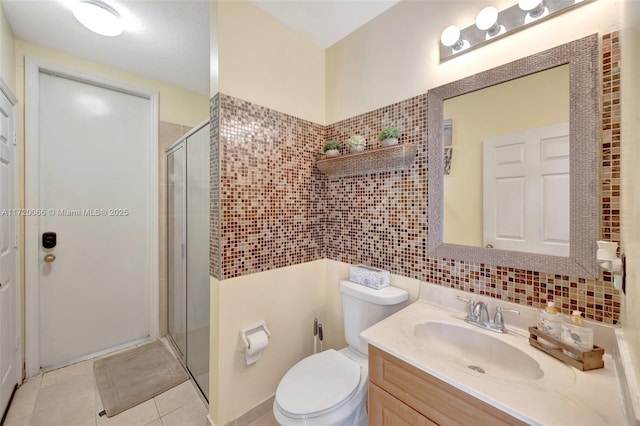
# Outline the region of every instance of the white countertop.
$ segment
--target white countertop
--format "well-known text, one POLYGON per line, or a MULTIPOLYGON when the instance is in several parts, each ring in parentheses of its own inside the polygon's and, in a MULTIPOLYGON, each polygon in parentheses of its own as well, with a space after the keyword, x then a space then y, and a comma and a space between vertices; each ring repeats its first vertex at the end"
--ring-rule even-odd
MULTIPOLYGON (((464 322, 465 312, 438 305, 420 299, 404 309, 366 330, 360 335, 365 341, 431 375, 527 423, 545 425, 626 425, 621 393, 615 369, 615 364, 610 354, 605 354, 605 368, 583 372, 573 368, 529 345, 527 331, 509 326, 509 318, 504 319, 509 332, 505 334, 494 333, 464 322), (476 372, 454 362, 442 351, 438 352, 437 348, 430 348, 414 334, 414 326, 427 322, 443 322, 484 333, 515 347, 536 361, 544 373, 544 378, 526 381, 514 381, 476 372)), ((497 301, 502 307, 508 304, 497 301)), ((496 363, 500 362, 498 353, 496 363)))

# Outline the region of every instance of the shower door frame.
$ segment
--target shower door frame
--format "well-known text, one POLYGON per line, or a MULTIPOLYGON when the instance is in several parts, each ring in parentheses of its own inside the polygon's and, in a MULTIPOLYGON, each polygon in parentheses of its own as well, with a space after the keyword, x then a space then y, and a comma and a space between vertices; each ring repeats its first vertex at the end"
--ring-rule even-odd
POLYGON ((210 124, 210 119, 206 119, 194 127, 182 136, 165 150, 165 170, 167 170, 166 179, 167 196, 166 197, 166 210, 167 218, 165 231, 167 248, 166 252, 167 300, 167 339, 174 348, 178 355, 178 359, 183 365, 189 374, 192 380, 199 390, 202 396, 208 403, 209 397, 205 394, 188 365, 189 342, 187 337, 185 336, 185 349, 183 354, 174 338, 171 334, 169 321, 170 315, 169 310, 170 296, 169 292, 170 288, 169 281, 169 265, 172 260, 170 257, 169 242, 170 222, 169 218, 170 212, 170 197, 169 193, 170 189, 169 182, 170 178, 169 169, 169 156, 182 148, 186 151, 184 152, 185 164, 185 196, 183 204, 184 214, 185 250, 185 269, 184 273, 185 297, 185 317, 187 318, 185 335, 188 329, 188 314, 186 308, 188 308, 188 245, 186 238, 188 234, 188 225, 187 221, 188 213, 188 191, 187 187, 188 183, 188 139, 210 124))
POLYGON ((187 350, 186 345, 186 286, 187 282, 186 253, 186 219, 187 197, 186 193, 187 171, 187 143, 186 145, 187 134, 175 143, 166 149, 165 160, 166 164, 166 186, 167 190, 166 203, 166 212, 167 216, 166 227, 166 272, 167 282, 166 286, 167 298, 167 335, 168 339, 173 346, 179 360, 183 363, 186 369, 187 350), (174 279, 170 274, 172 260, 170 246, 171 241, 170 238, 172 222, 170 217, 173 210, 170 202, 173 198, 171 192, 173 187, 170 183, 171 177, 169 160, 170 156, 175 155, 180 149, 184 149, 184 170, 183 177, 185 186, 184 193, 184 198, 182 202, 184 233, 185 254, 184 265, 184 272, 182 277, 185 288, 185 346, 183 351, 171 331, 171 317, 170 306, 172 298, 170 280, 174 279))

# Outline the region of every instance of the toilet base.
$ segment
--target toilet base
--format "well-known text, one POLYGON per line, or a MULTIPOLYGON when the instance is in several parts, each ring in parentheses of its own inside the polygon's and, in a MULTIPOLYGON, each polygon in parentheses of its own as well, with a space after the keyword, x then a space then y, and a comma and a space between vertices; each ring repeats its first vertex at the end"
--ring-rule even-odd
POLYGON ((307 418, 293 419, 284 415, 279 409, 276 402, 274 400, 273 413, 276 420, 281 426, 368 426, 368 418, 364 401, 355 411, 345 418, 338 419, 331 415, 321 415, 316 418, 310 417, 307 418))

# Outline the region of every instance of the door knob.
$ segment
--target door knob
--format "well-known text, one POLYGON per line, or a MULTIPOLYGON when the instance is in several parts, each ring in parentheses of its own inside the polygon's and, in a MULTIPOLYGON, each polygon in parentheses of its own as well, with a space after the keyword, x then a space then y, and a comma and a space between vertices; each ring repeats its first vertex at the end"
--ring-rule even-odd
POLYGON ((51 263, 55 261, 56 257, 54 254, 48 254, 44 256, 44 261, 47 263, 51 263))

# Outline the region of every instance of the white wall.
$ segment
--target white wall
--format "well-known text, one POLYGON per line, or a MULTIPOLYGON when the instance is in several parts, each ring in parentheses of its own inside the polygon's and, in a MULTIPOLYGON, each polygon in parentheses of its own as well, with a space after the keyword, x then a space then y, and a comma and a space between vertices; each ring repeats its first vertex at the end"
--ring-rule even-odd
POLYGON ((210 0, 210 44, 210 96, 212 96, 219 92, 218 54, 218 0, 210 0))
POLYGON ((15 52, 15 41, 13 32, 5 16, 1 4, 0 6, 0 74, 15 95, 16 87, 15 52))
POLYGON ((622 207, 621 212, 622 246, 627 258, 627 292, 623 299, 623 326, 632 354, 636 371, 636 377, 640 377, 640 190, 638 184, 640 180, 640 170, 638 166, 640 159, 640 1, 623 1, 621 31, 621 56, 622 68, 621 72, 622 120, 622 162, 621 166, 622 182, 622 207))
MULTIPOLYGON (((424 93, 429 89, 471 75, 597 32, 606 33, 619 29, 619 0, 600 0, 586 3, 571 11, 532 26, 526 29, 440 64, 439 59, 439 41, 442 30, 451 23, 463 28, 473 24, 477 13, 487 5, 487 1, 420 1, 404 0, 327 50, 327 62, 326 119, 329 124, 424 93)), ((515 1, 503 1, 492 4, 500 10, 512 5, 515 1)))
POLYGON ((219 89, 222 93, 320 124, 325 124, 325 50, 282 24, 246 0, 223 0, 218 2, 218 24, 212 23, 212 27, 218 29, 218 39, 219 89))

